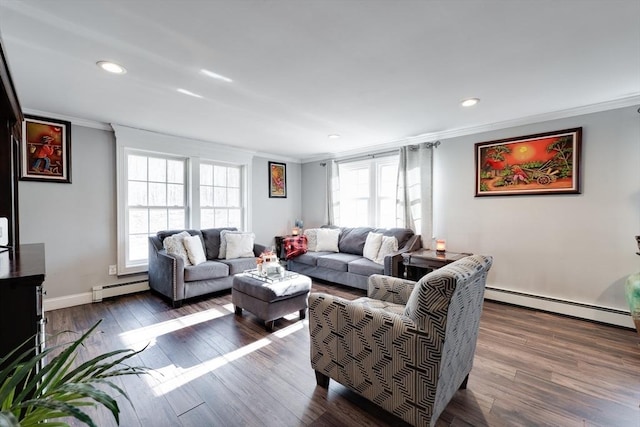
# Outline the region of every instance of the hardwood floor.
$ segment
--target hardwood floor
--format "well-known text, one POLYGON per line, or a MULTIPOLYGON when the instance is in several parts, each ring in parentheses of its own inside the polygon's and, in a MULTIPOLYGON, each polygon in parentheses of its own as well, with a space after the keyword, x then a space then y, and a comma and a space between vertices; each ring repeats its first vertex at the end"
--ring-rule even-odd
MULTIPOLYGON (((80 361, 109 350, 148 346, 135 362, 155 369, 152 375, 117 380, 133 401, 135 410, 121 396, 118 400, 122 410, 120 426, 314 426, 402 426, 406 424, 332 380, 328 390, 317 387, 309 361, 308 319, 300 323, 297 313, 277 321, 273 333, 268 333, 254 316, 245 311, 242 317, 234 316, 230 292, 221 293, 173 309, 156 295, 146 292, 96 303, 48 312, 47 332, 52 335, 51 342, 64 340, 64 335, 53 335, 65 330, 84 331, 100 319, 102 323, 79 354, 80 361)), ((637 332, 486 301, 474 365, 467 389, 457 393, 435 425, 444 426, 640 426, 640 337, 637 332)), ((331 293, 350 299, 364 295, 363 291, 314 282, 314 291, 331 293)), ((101 409, 93 413, 100 426, 116 425, 110 414, 101 409)))

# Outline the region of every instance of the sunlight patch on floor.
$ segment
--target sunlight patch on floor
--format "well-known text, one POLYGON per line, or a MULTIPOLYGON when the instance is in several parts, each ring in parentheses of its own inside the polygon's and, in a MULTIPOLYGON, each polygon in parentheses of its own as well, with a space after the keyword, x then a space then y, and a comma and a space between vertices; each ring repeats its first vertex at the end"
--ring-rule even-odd
MULTIPOLYGON (((174 390, 188 383, 225 365, 234 360, 238 359, 271 343, 272 341, 266 338, 264 338, 249 344, 235 350, 202 363, 187 369, 180 368, 173 365, 167 366, 156 371, 166 376, 172 376, 172 378, 159 384, 149 384, 152 388, 156 396, 161 396, 174 390), (176 376, 176 372, 182 373, 176 376)), ((163 376, 159 375, 154 375, 155 380, 159 380, 163 376)))
POLYGON ((119 337, 126 346, 145 345, 149 343, 150 346, 154 345, 157 337, 174 332, 178 330, 215 319, 228 314, 216 309, 210 309, 200 312, 191 314, 143 327, 120 333, 119 337))

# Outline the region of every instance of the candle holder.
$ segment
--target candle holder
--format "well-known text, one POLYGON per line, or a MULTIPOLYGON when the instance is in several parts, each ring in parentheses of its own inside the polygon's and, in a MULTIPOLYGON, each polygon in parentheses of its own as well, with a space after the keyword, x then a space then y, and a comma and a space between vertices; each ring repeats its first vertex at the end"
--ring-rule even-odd
POLYGON ((436 240, 436 253, 440 254, 444 254, 446 251, 446 241, 441 239, 437 239, 439 240, 436 240))

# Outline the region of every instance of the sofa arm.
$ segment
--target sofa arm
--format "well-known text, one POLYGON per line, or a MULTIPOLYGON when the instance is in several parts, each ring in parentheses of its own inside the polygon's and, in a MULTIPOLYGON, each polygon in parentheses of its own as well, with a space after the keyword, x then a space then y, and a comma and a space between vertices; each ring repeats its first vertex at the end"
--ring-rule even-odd
POLYGON ((404 267, 402 254, 407 252, 414 251, 421 247, 421 235, 413 235, 404 246, 397 251, 386 256, 384 260, 384 274, 388 276, 398 277, 402 277, 404 272, 404 267))
POLYGON ((184 261, 181 257, 168 254, 164 249, 157 251, 150 250, 148 270, 149 282, 149 287, 169 298, 174 304, 174 306, 185 298, 184 278, 184 261))
POLYGON ((382 275, 374 274, 369 277, 368 282, 368 297, 370 298, 402 305, 406 305, 412 292, 416 282, 398 278, 382 275))
POLYGON ((258 257, 265 251, 267 247, 264 245, 259 244, 255 243, 253 249, 254 254, 257 258, 258 257))

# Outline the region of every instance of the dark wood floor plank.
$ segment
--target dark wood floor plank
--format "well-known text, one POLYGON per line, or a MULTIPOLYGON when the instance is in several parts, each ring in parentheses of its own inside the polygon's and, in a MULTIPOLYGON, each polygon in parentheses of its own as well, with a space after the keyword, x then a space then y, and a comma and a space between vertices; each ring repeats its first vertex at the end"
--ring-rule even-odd
MULTIPOLYGON (((103 302, 47 312, 47 329, 52 344, 78 337, 54 335, 63 330, 85 331, 102 318, 99 328, 79 352, 78 360, 83 361, 102 352, 120 348, 149 346, 135 361, 159 371, 151 377, 117 379, 130 396, 136 408, 131 408, 123 397, 118 398, 123 426, 303 426, 407 426, 403 421, 379 408, 332 380, 328 390, 317 386, 309 360, 308 320, 300 322, 296 313, 277 321, 274 332, 266 331, 261 320, 245 311, 241 317, 234 314, 229 291, 191 301, 176 309, 153 293, 147 292, 107 300, 103 302)), ((640 337, 633 331, 493 302, 485 302, 476 354, 467 389, 456 394, 437 422, 437 426, 640 426, 640 337)), ((313 290, 352 299, 365 295, 365 291, 314 281, 313 290)), ((110 415, 101 408, 92 412, 101 427, 116 425, 110 415)))

